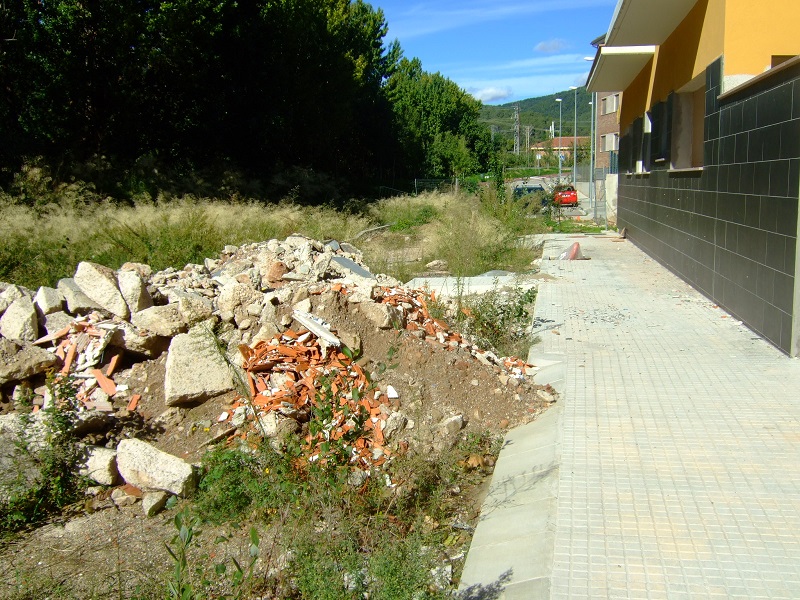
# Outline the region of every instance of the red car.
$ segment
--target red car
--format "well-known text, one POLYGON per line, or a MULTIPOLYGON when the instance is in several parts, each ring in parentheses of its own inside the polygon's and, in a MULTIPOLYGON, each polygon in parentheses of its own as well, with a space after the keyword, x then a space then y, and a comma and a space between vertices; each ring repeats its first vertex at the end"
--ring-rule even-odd
POLYGON ((553 196, 553 203, 563 206, 578 206, 578 196, 574 187, 570 185, 559 185, 554 189, 553 196))

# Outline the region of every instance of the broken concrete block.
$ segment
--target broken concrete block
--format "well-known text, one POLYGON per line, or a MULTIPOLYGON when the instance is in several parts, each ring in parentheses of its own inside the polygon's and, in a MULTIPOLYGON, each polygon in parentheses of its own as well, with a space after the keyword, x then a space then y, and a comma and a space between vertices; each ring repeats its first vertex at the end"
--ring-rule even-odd
POLYGON ((35 341, 38 337, 38 321, 35 307, 32 300, 26 296, 22 296, 13 301, 4 312, 0 318, 0 335, 8 339, 28 341, 35 341))
POLYGON ((179 496, 185 497, 195 489, 196 481, 195 475, 192 465, 175 456, 162 451, 144 441, 136 439, 125 439, 120 442, 117 448, 117 466, 120 474, 126 482, 143 489, 153 489, 166 491, 179 496))
POLYGON ((135 313, 153 306, 152 298, 140 274, 134 270, 121 270, 116 274, 119 290, 129 309, 130 313, 135 313))
POLYGON ((74 321, 74 317, 62 311, 52 313, 44 316, 44 327, 48 334, 52 334, 57 332, 72 324, 74 321))
POLYGON ((404 430, 408 421, 407 417, 401 413, 397 412, 393 412, 388 418, 383 429, 383 435, 386 441, 390 441, 398 434, 404 430))
POLYGON ((62 311, 65 300, 63 294, 57 290, 53 288, 42 286, 37 292, 34 298, 35 305, 40 316, 44 316, 62 311))
POLYGON ((116 274, 112 269, 98 264, 84 261, 79 263, 74 278, 75 282, 85 294, 114 315, 127 320, 130 315, 130 310, 118 286, 116 274))
POLYGON ((148 491, 143 494, 142 501, 142 505, 143 511, 146 517, 153 517, 163 510, 170 495, 169 493, 162 491, 148 491))
POLYGON ((155 358, 159 356, 168 348, 169 342, 168 338, 160 336, 148 330, 143 330, 136 327, 130 323, 122 321, 116 324, 117 326, 109 342, 111 346, 123 349, 128 352, 150 358, 155 358))
POLYGON ((79 470, 80 474, 89 478, 101 485, 110 486, 115 485, 119 480, 119 473, 117 469, 116 458, 117 454, 115 450, 97 446, 90 446, 86 448, 86 458, 79 470))
POLYGON ((138 328, 165 337, 172 337, 178 334, 186 331, 187 327, 176 304, 172 304, 160 306, 154 306, 133 314, 131 318, 131 323, 138 328))
POLYGON ((239 308, 258 302, 263 302, 263 294, 247 284, 236 282, 223 286, 217 299, 217 307, 219 311, 223 312, 227 311, 234 312, 239 308))
POLYGON ((189 333, 176 336, 171 341, 166 362, 165 395, 166 404, 171 406, 202 401, 214 396, 233 390, 235 386, 232 368, 227 362, 212 332, 201 325, 192 329, 189 333))
POLYGON ((24 343, 0 338, 0 385, 13 381, 23 380, 39 373, 45 372, 49 368, 55 366, 60 363, 60 359, 53 354, 39 347, 24 343))
POLYGON ((63 278, 57 282, 57 290, 61 292, 66 300, 68 312, 74 315, 82 315, 97 310, 107 314, 107 310, 86 295, 72 278, 63 278))
POLYGON ((12 284, 4 284, 5 286, 0 293, 0 315, 17 299, 26 296, 33 297, 32 292, 25 287, 12 284))
POLYGON ((380 329, 389 329, 393 327, 400 329, 404 326, 402 322, 403 320, 401 311, 397 307, 390 305, 371 302, 359 303, 359 310, 380 329))
POLYGON ((210 299, 204 297, 193 293, 183 293, 177 300, 177 307, 183 321, 189 328, 212 317, 213 313, 213 304, 210 299))

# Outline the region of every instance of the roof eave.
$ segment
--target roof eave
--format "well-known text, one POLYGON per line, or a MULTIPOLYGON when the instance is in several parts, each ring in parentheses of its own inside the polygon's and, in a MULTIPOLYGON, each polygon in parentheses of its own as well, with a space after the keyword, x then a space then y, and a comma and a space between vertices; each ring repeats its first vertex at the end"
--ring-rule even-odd
POLYGON ((589 92, 609 92, 625 90, 646 65, 655 53, 656 48, 655 44, 645 46, 635 46, 619 47, 603 46, 599 48, 590 72, 586 87, 589 92))

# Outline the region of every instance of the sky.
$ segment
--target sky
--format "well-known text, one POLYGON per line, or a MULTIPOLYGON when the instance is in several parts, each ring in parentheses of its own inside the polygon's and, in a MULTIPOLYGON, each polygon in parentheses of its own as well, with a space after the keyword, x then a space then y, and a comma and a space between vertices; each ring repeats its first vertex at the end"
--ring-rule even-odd
POLYGON ((407 58, 420 58, 424 71, 441 73, 485 104, 499 104, 556 93, 574 86, 584 86, 592 63, 583 59, 593 55, 595 51, 590 42, 607 31, 618 0, 370 0, 372 6, 383 10, 389 29, 386 42, 397 39, 407 58))

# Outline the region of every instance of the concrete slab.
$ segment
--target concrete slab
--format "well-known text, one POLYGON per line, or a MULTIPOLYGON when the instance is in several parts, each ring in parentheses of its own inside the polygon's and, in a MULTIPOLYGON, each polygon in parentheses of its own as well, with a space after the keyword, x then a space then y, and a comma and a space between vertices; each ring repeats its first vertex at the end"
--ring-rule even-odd
POLYGON ((414 289, 427 289, 441 296, 456 297, 460 295, 481 294, 492 290, 519 286, 526 290, 537 285, 539 280, 534 277, 530 277, 515 275, 484 275, 472 277, 431 277, 415 278, 404 285, 414 289))

